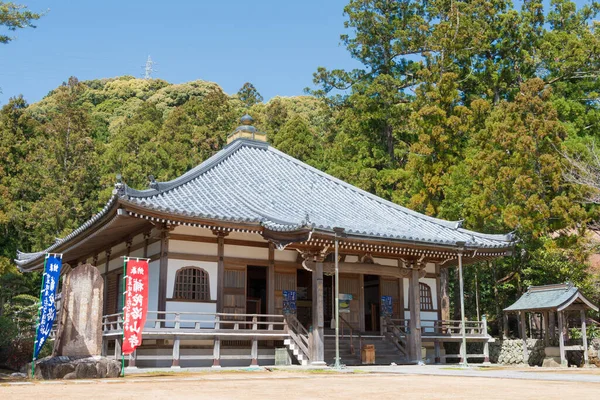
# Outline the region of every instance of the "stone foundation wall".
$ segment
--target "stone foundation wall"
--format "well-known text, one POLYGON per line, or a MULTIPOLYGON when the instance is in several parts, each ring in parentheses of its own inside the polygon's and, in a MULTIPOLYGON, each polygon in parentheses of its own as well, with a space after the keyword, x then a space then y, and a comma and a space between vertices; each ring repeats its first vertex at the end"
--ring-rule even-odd
MULTIPOLYGON (((511 340, 499 340, 489 345, 490 349, 490 361, 493 363, 508 365, 524 364, 523 355, 523 341, 520 339, 513 339, 511 340)), ((527 339, 527 345, 529 357, 528 362, 529 366, 541 366, 545 356, 544 347, 544 341, 539 339, 527 339)))

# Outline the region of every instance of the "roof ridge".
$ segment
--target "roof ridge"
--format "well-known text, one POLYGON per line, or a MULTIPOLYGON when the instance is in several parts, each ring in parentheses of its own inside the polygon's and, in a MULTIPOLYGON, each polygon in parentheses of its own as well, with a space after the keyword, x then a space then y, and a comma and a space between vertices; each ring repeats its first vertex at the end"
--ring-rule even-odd
POLYGON ((146 197, 150 197, 164 193, 182 185, 196 178, 226 159, 244 146, 268 149, 268 143, 242 138, 235 140, 213 155, 195 167, 176 178, 169 181, 159 182, 155 182, 158 189, 153 188, 142 190, 137 190, 127 186, 125 194, 128 196, 141 198, 146 197))

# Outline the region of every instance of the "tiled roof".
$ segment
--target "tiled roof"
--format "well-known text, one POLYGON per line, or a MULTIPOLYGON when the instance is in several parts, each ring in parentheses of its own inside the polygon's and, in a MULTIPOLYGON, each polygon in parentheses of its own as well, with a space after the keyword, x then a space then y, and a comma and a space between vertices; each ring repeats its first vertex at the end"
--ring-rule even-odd
POLYGON ((504 311, 521 311, 547 309, 563 309, 578 299, 597 311, 598 309, 593 305, 579 292, 578 288, 570 284, 560 284, 541 286, 533 286, 529 288, 527 292, 520 297, 514 304, 504 309, 504 311))
POLYGON ((186 217, 252 224, 274 231, 293 231, 303 228, 310 228, 318 231, 333 232, 334 227, 344 228, 349 236, 376 238, 420 244, 455 246, 462 243, 470 248, 505 249, 512 246, 512 236, 485 234, 462 229, 459 222, 452 222, 426 216, 373 195, 318 170, 271 147, 267 143, 239 138, 204 162, 176 179, 168 182, 152 182, 151 189, 139 191, 122 185, 123 190, 117 191, 101 211, 77 229, 42 252, 34 253, 18 252, 16 264, 22 266, 40 258, 88 230, 120 203, 137 205, 147 209, 186 217))
POLYGON ((478 248, 506 248, 512 246, 511 235, 492 235, 479 233, 460 228, 460 222, 451 222, 426 216, 378 197, 324 173, 261 142, 242 139, 238 139, 211 158, 182 176, 172 181, 155 184, 153 189, 140 191, 127 188, 125 198, 129 201, 145 208, 178 215, 232 222, 255 223, 273 231, 293 231, 303 227, 309 227, 324 231, 332 231, 334 227, 343 227, 348 235, 443 245, 455 245, 460 242, 465 242, 467 246, 478 248))

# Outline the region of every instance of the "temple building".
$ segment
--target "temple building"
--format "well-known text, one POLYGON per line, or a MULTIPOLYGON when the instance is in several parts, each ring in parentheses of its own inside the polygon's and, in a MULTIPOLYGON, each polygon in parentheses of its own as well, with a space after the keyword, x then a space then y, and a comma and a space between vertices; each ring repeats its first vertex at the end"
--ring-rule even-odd
POLYGON ((445 359, 458 361, 457 355, 444 354, 442 342, 461 341, 461 332, 468 340, 484 342, 484 353, 472 357, 486 358, 488 335, 485 321, 446 321, 442 319, 441 270, 509 255, 513 246, 512 235, 485 234, 463 229, 460 223, 433 218, 399 206, 324 173, 269 146, 266 135, 252 127, 253 119, 246 114, 221 151, 176 179, 166 182, 151 181, 148 189, 137 190, 118 181, 112 196, 103 209, 73 232, 39 253, 19 253, 16 262, 22 272, 42 269, 45 252, 62 253, 65 266, 91 262, 104 276, 104 353, 120 357, 122 326, 122 290, 123 256, 150 258, 149 314, 143 333, 143 344, 128 361, 130 366, 185 366, 271 364, 284 347, 291 362, 305 364, 333 363, 334 277, 335 255, 338 248, 341 348, 342 364, 359 364, 362 345, 375 344, 375 363, 441 362, 445 359))

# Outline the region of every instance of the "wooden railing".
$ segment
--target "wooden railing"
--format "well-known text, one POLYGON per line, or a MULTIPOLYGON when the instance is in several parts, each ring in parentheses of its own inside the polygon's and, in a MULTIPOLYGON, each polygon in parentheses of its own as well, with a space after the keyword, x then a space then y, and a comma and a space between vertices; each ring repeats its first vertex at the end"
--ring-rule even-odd
MULTIPOLYGON (((189 312, 149 311, 142 333, 153 334, 169 331, 176 331, 181 334, 228 333, 237 336, 250 336, 254 334, 285 333, 285 323, 283 315, 247 314, 217 313, 189 312)), ((117 313, 103 316, 102 330, 105 336, 123 333, 123 313, 117 313)))
POLYGON ((409 356, 406 348, 407 344, 407 332, 406 328, 404 324, 407 320, 393 320, 388 317, 381 317, 381 333, 389 339, 404 356, 409 356), (397 325, 393 322, 396 321, 402 323, 401 325, 397 325))
POLYGON ((347 327, 350 331, 350 348, 351 354, 356 355, 356 351, 354 345, 354 332, 356 331, 358 337, 359 343, 359 351, 362 347, 362 336, 360 330, 355 330, 349 322, 344 319, 340 314, 338 319, 342 322, 341 327, 341 337, 344 338, 345 334, 345 328, 347 327))
POLYGON ((290 314, 286 316, 285 315, 286 329, 291 339, 298 348, 303 355, 306 360, 310 361, 310 354, 309 333, 306 329, 298 320, 294 314, 290 314))
MULTIPOLYGON (((433 320, 421 319, 421 334, 424 335, 457 336, 462 334, 462 327, 463 325, 460 320, 433 320)), ((465 334, 468 336, 487 336, 487 324, 485 320, 481 321, 465 321, 465 334)), ((406 334, 410 334, 410 320, 406 319, 392 319, 388 318, 387 320, 403 330, 406 334)))
MULTIPOLYGON (((180 359, 191 360, 213 360, 213 365, 218 366, 223 358, 232 358, 231 354, 221 356, 221 340, 251 340, 251 350, 250 354, 235 356, 236 359, 252 359, 251 364, 256 366, 258 358, 258 341, 283 340, 289 337, 287 326, 283 315, 214 313, 155 311, 150 311, 142 331, 143 339, 167 339, 173 342, 172 355, 137 355, 137 351, 129 357, 129 366, 135 366, 137 360, 161 360, 172 359, 172 367, 178 367, 180 359), (182 339, 213 339, 213 355, 190 355, 180 356, 180 343, 182 339)), ((115 340, 114 353, 114 358, 121 358, 121 353, 123 326, 123 317, 122 313, 103 316, 102 328, 104 337, 103 346, 103 355, 108 356, 108 340, 115 340)))

